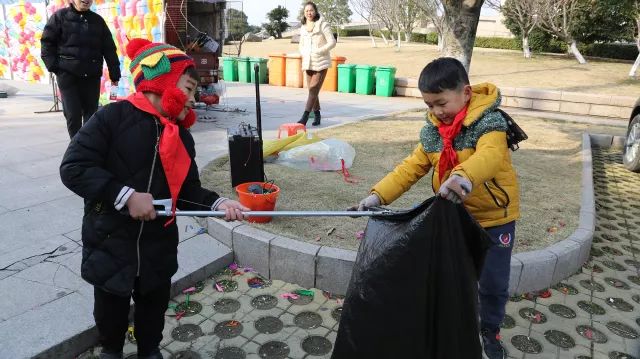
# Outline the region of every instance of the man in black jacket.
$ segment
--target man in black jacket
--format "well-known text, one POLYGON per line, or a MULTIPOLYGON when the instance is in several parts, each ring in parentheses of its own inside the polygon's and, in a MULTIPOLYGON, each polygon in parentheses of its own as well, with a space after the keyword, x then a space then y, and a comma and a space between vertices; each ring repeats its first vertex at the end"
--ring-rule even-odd
POLYGON ((121 76, 119 59, 116 52, 116 47, 111 33, 102 17, 90 10, 93 0, 70 0, 69 6, 54 13, 45 26, 41 40, 41 56, 49 72, 56 75, 62 98, 63 108, 69 134, 71 138, 77 133, 80 128, 97 110, 100 91, 100 79, 103 71, 103 57, 106 61, 112 86, 117 86, 121 76))
POLYGON ((139 358, 163 358, 159 350, 170 293, 171 278, 177 270, 178 229, 173 218, 157 218, 152 199, 172 198, 174 211, 177 204, 182 210, 225 210, 226 220, 243 220, 243 211, 249 210, 238 202, 220 197, 214 192, 202 188, 195 160, 194 140, 188 129, 195 121, 193 106, 198 77, 193 60, 175 47, 133 38, 127 46, 127 54, 132 59, 130 68, 137 92, 124 101, 106 105, 87 122, 72 139, 60 166, 61 180, 67 187, 85 199, 85 211, 82 228, 83 253, 81 272, 83 278, 94 286, 94 315, 103 351, 100 358, 121 359, 128 322, 129 303, 132 296, 135 302, 134 326, 139 358), (128 210, 128 216, 121 213, 125 206, 128 210))

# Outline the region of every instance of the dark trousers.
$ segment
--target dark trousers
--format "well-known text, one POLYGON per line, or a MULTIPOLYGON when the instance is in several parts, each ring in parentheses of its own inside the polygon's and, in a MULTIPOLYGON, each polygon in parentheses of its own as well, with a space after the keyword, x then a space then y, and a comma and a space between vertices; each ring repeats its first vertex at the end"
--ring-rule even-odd
POLYGON ((308 93, 308 97, 305 108, 305 111, 311 112, 312 111, 320 111, 319 93, 324 81, 327 71, 326 69, 319 71, 315 71, 309 70, 305 71, 306 78, 309 91, 308 93))
POLYGON ((515 238, 515 221, 500 226, 485 228, 490 235, 494 245, 488 250, 479 282, 479 295, 481 328, 486 328, 497 332, 505 316, 505 307, 509 297, 508 293, 510 272, 511 255, 515 238))
POLYGON ((57 77, 58 85, 62 96, 63 112, 67 122, 67 126, 70 138, 72 138, 97 110, 100 92, 100 77, 89 77, 85 78, 79 77, 67 72, 61 72, 57 77))
MULTIPOLYGON (((162 336, 165 320, 165 313, 168 307, 171 286, 169 282, 147 293, 142 294, 138 292, 139 285, 137 279, 132 296, 135 302, 134 321, 134 334, 137 342, 138 356, 149 356, 158 351, 162 336)), ((131 297, 123 297, 108 293, 94 286, 94 317, 99 333, 99 340, 104 352, 113 353, 122 353, 125 337, 128 327, 128 317, 131 297)))

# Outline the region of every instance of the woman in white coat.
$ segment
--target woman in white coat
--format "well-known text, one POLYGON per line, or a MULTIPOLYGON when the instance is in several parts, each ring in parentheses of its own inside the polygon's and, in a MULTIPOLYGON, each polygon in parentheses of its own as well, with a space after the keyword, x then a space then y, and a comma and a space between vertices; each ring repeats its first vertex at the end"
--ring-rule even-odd
POLYGON ((299 51, 302 57, 302 69, 305 73, 309 91, 304 113, 298 123, 306 125, 311 111, 314 111, 314 117, 313 126, 319 126, 321 119, 319 98, 318 96, 328 69, 331 65, 331 61, 330 50, 335 47, 336 43, 330 25, 321 18, 315 3, 308 1, 304 7, 304 14, 300 31, 299 51))

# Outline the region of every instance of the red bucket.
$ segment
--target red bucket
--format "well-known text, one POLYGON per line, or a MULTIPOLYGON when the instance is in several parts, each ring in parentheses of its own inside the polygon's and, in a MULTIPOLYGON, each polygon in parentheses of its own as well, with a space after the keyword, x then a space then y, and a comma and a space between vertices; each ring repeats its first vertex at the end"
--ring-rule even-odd
MULTIPOLYGON (((248 182, 237 185, 235 188, 239 198, 239 202, 253 211, 274 211, 278 195, 280 191, 279 187, 271 183, 259 182, 248 182), (248 191, 248 187, 255 184, 259 185, 265 189, 269 190, 273 190, 273 192, 262 194, 256 194, 248 191)), ((272 217, 268 216, 251 216, 247 218, 249 222, 258 223, 266 223, 270 221, 272 217)))

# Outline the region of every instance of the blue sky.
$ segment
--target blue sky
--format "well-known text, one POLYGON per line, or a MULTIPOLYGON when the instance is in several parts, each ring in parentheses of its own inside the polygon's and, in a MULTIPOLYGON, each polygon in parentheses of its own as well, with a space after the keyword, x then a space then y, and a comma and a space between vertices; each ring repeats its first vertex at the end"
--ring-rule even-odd
MULTIPOLYGON (((271 10, 279 5, 284 6, 289 9, 290 21, 296 20, 302 1, 303 0, 245 0, 243 1, 228 1, 227 7, 237 9, 239 10, 242 5, 242 9, 248 17, 249 24, 256 25, 260 25, 268 21, 266 19, 266 14, 271 10)), ((494 12, 486 9, 482 12, 488 14, 494 12)), ((358 20, 355 14, 351 19, 353 21, 358 20)))

